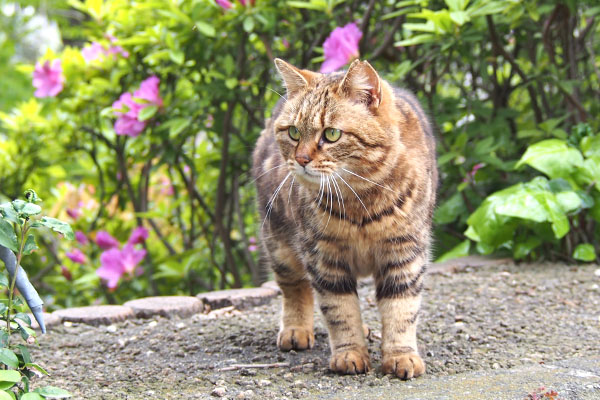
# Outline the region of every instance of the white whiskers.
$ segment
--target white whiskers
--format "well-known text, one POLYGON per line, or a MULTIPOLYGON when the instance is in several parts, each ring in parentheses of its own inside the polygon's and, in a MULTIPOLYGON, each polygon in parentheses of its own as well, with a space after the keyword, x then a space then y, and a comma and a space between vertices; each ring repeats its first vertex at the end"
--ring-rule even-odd
POLYGON ((396 192, 392 189, 388 187, 384 186, 366 178, 347 169, 343 168, 341 168, 342 170, 355 176, 368 182, 385 189, 391 191, 395 193, 396 192))
POLYGON ((266 207, 267 208, 267 212, 261 226, 261 230, 264 225, 266 221, 269 217, 273 207, 274 202, 281 189, 287 180, 292 174, 292 172, 289 172, 285 177, 283 180, 275 190, 266 207))

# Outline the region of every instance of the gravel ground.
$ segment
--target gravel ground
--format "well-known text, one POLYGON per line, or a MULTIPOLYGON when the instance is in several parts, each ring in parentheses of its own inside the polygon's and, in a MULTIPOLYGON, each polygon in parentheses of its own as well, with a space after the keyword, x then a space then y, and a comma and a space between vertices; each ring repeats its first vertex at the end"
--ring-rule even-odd
POLYGON ((600 278, 594 274, 598 266, 572 266, 545 264, 540 265, 506 265, 468 269, 458 273, 431 275, 427 280, 419 332, 420 351, 427 365, 427 374, 413 382, 404 382, 380 375, 379 367, 381 362, 378 315, 372 285, 368 282, 361 284, 360 292, 364 320, 375 333, 368 343, 375 371, 363 376, 336 376, 327 371, 329 351, 326 331, 320 316, 316 317, 315 347, 312 351, 280 353, 275 345, 280 309, 280 298, 267 305, 250 310, 226 312, 216 316, 198 315, 185 319, 134 320, 109 326, 96 327, 74 324, 59 326, 39 338, 40 346, 32 351, 35 360, 49 370, 51 376, 33 382, 34 386, 49 384, 67 389, 81 399, 199 399, 219 395, 228 398, 257 398, 264 399, 337 397, 367 387, 425 385, 429 380, 449 379, 458 374, 473 371, 496 372, 559 362, 563 360, 600 356, 600 278), (290 363, 282 368, 219 370, 240 363, 248 364, 271 363, 290 363))

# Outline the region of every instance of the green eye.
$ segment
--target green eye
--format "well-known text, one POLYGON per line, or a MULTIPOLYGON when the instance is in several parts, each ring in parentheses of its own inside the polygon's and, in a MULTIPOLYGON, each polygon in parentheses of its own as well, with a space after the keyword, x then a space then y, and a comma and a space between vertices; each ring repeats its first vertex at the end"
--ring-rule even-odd
POLYGON ((326 128, 324 131, 324 136, 327 141, 331 142, 335 142, 340 139, 342 132, 342 130, 334 128, 326 128))
POLYGON ((300 134, 298 130, 295 126, 290 126, 288 129, 288 133, 291 139, 297 141, 300 139, 300 134))

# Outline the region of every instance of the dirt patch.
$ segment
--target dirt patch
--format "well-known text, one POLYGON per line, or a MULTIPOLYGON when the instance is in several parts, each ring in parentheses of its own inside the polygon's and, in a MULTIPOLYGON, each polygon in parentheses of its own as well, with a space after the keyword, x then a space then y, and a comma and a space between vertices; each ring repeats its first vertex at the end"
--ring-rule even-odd
MULTIPOLYGON (((49 333, 39 337, 40 346, 32 351, 35 359, 51 373, 51 377, 35 380, 33 385, 50 384, 68 389, 81 399, 192 399, 209 398, 214 390, 228 398, 324 398, 360 388, 411 384, 381 375, 379 368, 381 362, 380 343, 376 335, 381 330, 372 284, 362 283, 359 291, 364 319, 375 333, 369 344, 374 371, 363 376, 336 376, 327 371, 329 348, 326 331, 321 316, 316 317, 315 347, 312 351, 283 353, 277 350, 275 344, 280 312, 280 297, 266 305, 212 319, 199 315, 184 319, 137 319, 109 326, 95 327, 75 324, 51 328, 49 333), (267 364, 289 362, 289 367, 270 369, 241 369, 230 371, 218 370, 238 363, 267 364)), ((459 273, 434 275, 427 277, 419 334, 420 351, 427 365, 427 375, 417 381, 425 385, 427 380, 472 371, 490 371, 560 361, 568 358, 600 356, 600 278, 594 275, 595 266, 570 267, 562 265, 505 265, 467 269, 459 273)))

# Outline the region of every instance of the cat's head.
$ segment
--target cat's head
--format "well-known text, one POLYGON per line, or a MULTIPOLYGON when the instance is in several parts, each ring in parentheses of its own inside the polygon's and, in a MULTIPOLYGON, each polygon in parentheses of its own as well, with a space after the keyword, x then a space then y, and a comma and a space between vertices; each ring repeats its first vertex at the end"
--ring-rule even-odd
POLYGON ((324 74, 299 69, 277 58, 275 64, 286 86, 287 96, 280 113, 274 122, 275 136, 284 159, 297 181, 307 187, 318 188, 323 177, 340 176, 346 179, 357 178, 351 174, 370 175, 368 169, 378 163, 385 163, 392 141, 397 140, 396 124, 390 116, 390 108, 394 102, 390 86, 380 79, 377 73, 368 62, 355 60, 350 66, 347 72, 324 74))

